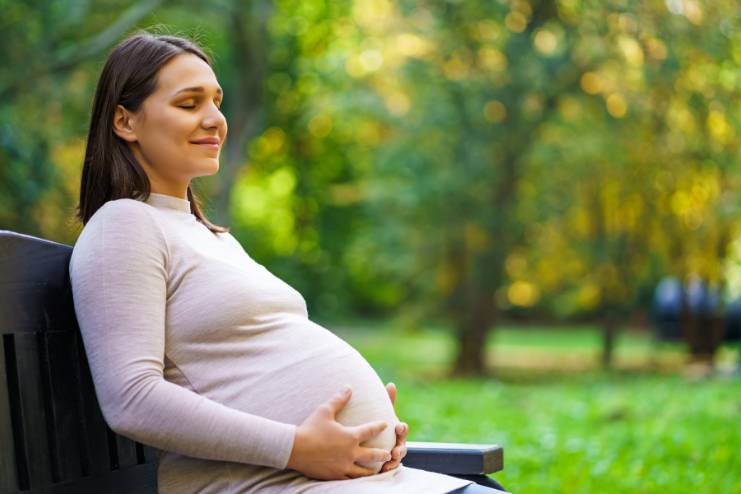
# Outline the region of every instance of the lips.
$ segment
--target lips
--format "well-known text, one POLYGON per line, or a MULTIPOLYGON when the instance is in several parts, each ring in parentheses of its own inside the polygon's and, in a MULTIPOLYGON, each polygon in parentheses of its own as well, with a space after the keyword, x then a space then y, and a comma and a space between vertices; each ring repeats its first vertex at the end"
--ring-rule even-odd
POLYGON ((218 137, 205 137, 200 139, 192 141, 191 142, 199 144, 203 143, 218 144, 219 144, 220 141, 218 137))
POLYGON ((191 142, 191 143, 203 146, 208 148, 215 149, 219 149, 220 143, 219 138, 215 137, 206 137, 191 142))

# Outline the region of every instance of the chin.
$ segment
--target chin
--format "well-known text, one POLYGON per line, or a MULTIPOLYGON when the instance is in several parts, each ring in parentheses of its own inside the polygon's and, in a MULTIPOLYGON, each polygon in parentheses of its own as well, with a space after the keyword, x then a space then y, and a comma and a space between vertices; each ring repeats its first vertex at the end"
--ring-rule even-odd
POLYGON ((209 176, 217 174, 219 170, 219 165, 218 161, 211 166, 205 167, 200 170, 198 174, 198 176, 209 176))

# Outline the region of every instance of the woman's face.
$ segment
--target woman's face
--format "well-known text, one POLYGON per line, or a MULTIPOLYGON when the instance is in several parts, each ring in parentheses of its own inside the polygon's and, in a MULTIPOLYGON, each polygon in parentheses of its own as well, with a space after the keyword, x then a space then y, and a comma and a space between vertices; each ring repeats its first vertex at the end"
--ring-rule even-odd
POLYGON ((191 179, 198 176, 212 175, 218 172, 220 151, 227 134, 227 122, 220 110, 222 91, 211 67, 197 56, 188 53, 178 55, 165 64, 158 72, 156 90, 144 100, 137 113, 127 112, 119 105, 114 122, 117 134, 128 141, 136 157, 149 176, 153 191, 175 194, 183 196, 191 179), (129 134, 118 132, 128 126, 132 130, 129 134))

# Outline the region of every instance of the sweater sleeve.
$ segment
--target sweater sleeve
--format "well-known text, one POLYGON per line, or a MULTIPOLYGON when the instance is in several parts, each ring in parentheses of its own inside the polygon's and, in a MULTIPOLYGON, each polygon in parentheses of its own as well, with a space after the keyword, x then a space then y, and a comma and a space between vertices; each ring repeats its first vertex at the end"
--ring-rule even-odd
POLYGON ((296 426, 271 420, 228 407, 166 380, 163 376, 166 320, 168 247, 164 233, 147 205, 132 199, 122 199, 105 203, 87 223, 74 247, 70 263, 70 274, 74 305, 97 396, 106 422, 117 433, 153 447, 197 458, 245 463, 285 469, 292 449, 296 426))

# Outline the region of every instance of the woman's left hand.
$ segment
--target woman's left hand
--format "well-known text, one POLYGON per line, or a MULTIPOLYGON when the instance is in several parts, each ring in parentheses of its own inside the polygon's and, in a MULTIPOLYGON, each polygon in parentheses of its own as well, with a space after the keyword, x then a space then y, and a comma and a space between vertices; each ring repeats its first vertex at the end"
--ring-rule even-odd
MULTIPOLYGON (((392 459, 383 464, 380 472, 386 472, 398 467, 402 459, 406 456, 407 452, 406 441, 408 433, 408 424, 404 422, 398 422, 395 427, 396 437, 396 445, 391 451, 392 459)), ((396 387, 394 383, 387 383, 386 388, 393 406, 395 404, 397 392, 396 387)))

